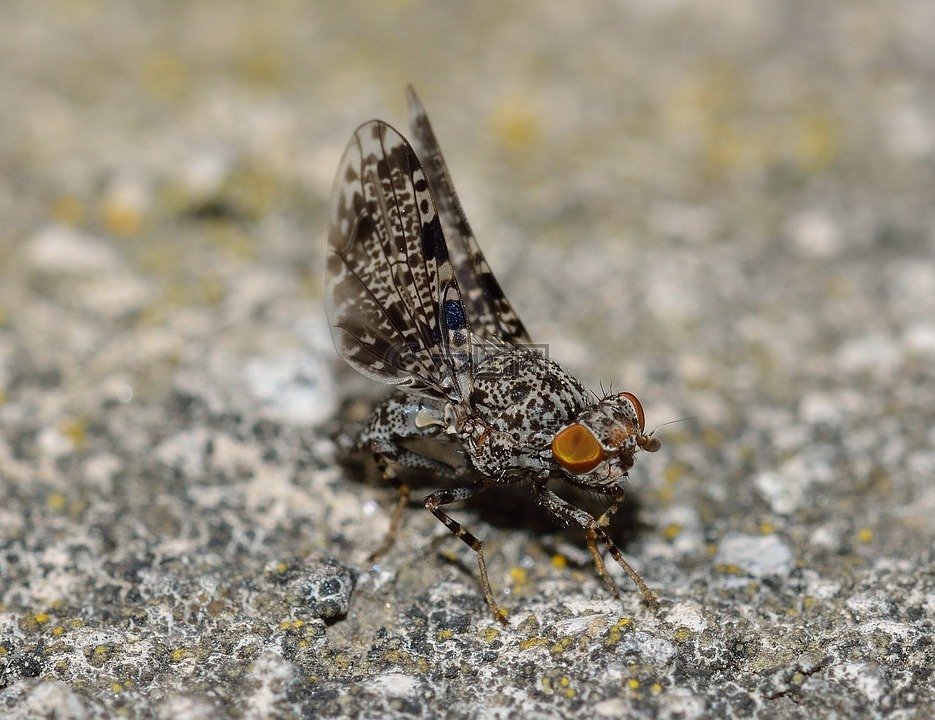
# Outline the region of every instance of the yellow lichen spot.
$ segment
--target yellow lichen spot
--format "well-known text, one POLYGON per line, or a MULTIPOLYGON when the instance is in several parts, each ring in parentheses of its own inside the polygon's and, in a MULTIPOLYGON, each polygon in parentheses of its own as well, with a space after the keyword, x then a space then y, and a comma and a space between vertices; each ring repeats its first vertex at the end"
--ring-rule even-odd
POLYGON ((65 632, 65 628, 61 626, 57 626, 52 629, 51 634, 56 637, 63 635, 65 632))
POLYGON ((604 645, 609 646, 619 642, 624 633, 631 629, 633 625, 632 621, 627 618, 622 618, 610 628, 604 638, 604 645))
POLYGON ((868 543, 872 541, 874 536, 873 531, 869 528, 862 528, 858 531, 857 536, 859 542, 864 543, 868 543))
POLYGON ((86 213, 86 208, 84 203, 77 198, 71 195, 65 195, 56 199, 52 204, 51 213, 54 219, 59 223, 70 226, 78 226, 84 221, 86 213))
POLYGON ((534 110, 530 103, 522 100, 508 100, 499 103, 491 110, 489 124, 494 135, 509 152, 520 153, 535 145, 539 140, 541 133, 538 114, 534 110))
POLYGON ((652 694, 657 695, 661 693, 663 689, 660 683, 655 682, 651 685, 650 690, 652 694))
POLYGON ((805 597, 803 600, 803 608, 808 609, 814 604, 815 600, 813 597, 805 597))
POLYGON ((640 683, 638 679, 632 678, 626 683, 631 691, 637 691, 640 687, 640 683))
POLYGON ((670 524, 664 528, 663 533, 664 537, 670 540, 674 539, 680 535, 683 529, 681 525, 673 523, 674 524, 670 524))
POLYGON ((798 162, 804 169, 814 172, 821 171, 833 162, 838 153, 840 130, 840 125, 837 120, 827 113, 820 111, 810 111, 799 120, 798 137, 796 152, 798 162))
POLYGON ((192 656, 191 651, 186 648, 176 648, 170 655, 170 662, 176 663, 184 660, 192 656))
POLYGON ((546 638, 537 636, 526 639, 520 642, 519 647, 520 650, 523 651, 530 649, 534 647, 542 645, 548 642, 546 638))
POLYGON ((39 613, 34 616, 35 622, 40 625, 48 623, 50 620, 50 616, 46 613, 39 613))
POLYGON ((500 632, 497 628, 493 627, 487 627, 489 628, 482 629, 479 633, 482 639, 486 642, 491 642, 499 637, 500 632))
POLYGON ((87 440, 87 430, 85 422, 78 420, 71 419, 63 420, 59 425, 59 429, 62 434, 71 441, 72 445, 77 449, 85 447, 87 440))
POLYGON ((694 633, 686 628, 679 628, 675 633, 673 637, 676 642, 683 642, 692 638, 695 637, 695 633, 694 633))
POLYGON ((46 501, 48 508, 54 512, 62 512, 65 508, 67 504, 67 498, 62 492, 52 492, 47 496, 46 501))
POLYGON ((557 569, 565 569, 568 563, 567 559, 564 555, 558 554, 552 555, 551 562, 552 566, 557 569))
POLYGON ((574 641, 573 638, 565 636, 550 646, 550 652, 554 655, 560 654, 566 650, 574 641))
POLYGON ((769 522, 765 521, 760 523, 759 528, 759 532, 764 535, 769 535, 775 533, 775 526, 769 522))
POLYGON ((446 641, 453 636, 453 632, 450 630, 439 630, 436 634, 436 638, 440 641, 446 641))
POLYGON ((279 48, 266 48, 265 50, 254 52, 241 60, 239 69, 242 76, 249 82, 257 87, 264 88, 279 87, 282 82, 286 65, 285 59, 279 48))
POLYGON ((719 448, 723 443, 723 436, 716 428, 706 428, 702 434, 702 441, 708 446, 714 448, 719 448))
POLYGON ((188 70, 183 61, 176 55, 169 52, 158 52, 149 56, 144 62, 141 69, 141 80, 144 90, 153 97, 162 100, 171 100, 180 98, 188 88, 189 82, 189 75, 188 70))
POLYGON ((291 628, 293 623, 289 620, 285 620, 280 622, 279 627, 280 630, 287 630, 291 628))
POLYGON ((126 202, 117 196, 106 199, 102 206, 102 214, 105 227, 110 233, 123 238, 131 237, 139 233, 143 224, 143 213, 140 207, 132 203, 126 202))
POLYGON ((559 685, 563 691, 563 693, 566 697, 571 698, 575 696, 576 692, 571 686, 571 680, 566 676, 564 676, 559 679, 559 685))
POLYGON ((674 463, 666 467, 663 474, 664 480, 668 483, 674 483, 682 478, 686 471, 685 466, 679 463, 674 463))
POLYGON ((527 634, 531 634, 538 630, 540 626, 539 622, 535 615, 529 614, 519 625, 517 629, 522 633, 527 634))
POLYGON ((111 687, 112 691, 116 693, 121 692, 123 688, 120 683, 116 682, 112 682, 111 687))
POLYGON ((510 571, 510 580, 513 585, 523 585, 528 583, 528 575, 525 569, 518 567, 513 567, 510 571))

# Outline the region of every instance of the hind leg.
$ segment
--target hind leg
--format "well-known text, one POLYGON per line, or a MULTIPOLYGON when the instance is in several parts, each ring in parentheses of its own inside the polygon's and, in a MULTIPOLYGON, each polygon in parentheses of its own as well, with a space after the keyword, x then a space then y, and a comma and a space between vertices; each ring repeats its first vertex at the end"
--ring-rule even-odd
POLYGON ((370 562, 378 559, 392 547, 410 496, 410 487, 400 475, 400 469, 421 472, 442 478, 453 479, 463 474, 464 468, 455 467, 433 458, 415 452, 404 445, 407 440, 436 437, 444 438, 442 423, 434 418, 442 415, 443 407, 434 407, 414 398, 400 397, 391 397, 376 408, 357 441, 357 446, 371 453, 381 477, 394 485, 398 492, 398 498, 392 513, 389 527, 382 543, 369 557, 370 562))

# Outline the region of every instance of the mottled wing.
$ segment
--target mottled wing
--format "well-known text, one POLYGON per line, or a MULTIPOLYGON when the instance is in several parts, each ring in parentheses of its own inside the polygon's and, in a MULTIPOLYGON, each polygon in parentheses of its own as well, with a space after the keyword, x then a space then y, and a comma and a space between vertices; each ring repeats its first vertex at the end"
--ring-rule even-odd
POLYGON ((370 121, 356 130, 342 157, 333 192, 326 277, 326 307, 337 352, 354 368, 371 379, 454 400, 465 398, 470 386, 470 333, 457 281, 450 261, 436 206, 424 171, 409 143, 395 129, 380 121, 370 121))
POLYGON ((447 239, 450 259, 463 295, 472 331, 485 340, 502 341, 511 344, 532 344, 522 322, 503 292, 488 264, 470 227, 453 185, 444 159, 425 111, 414 89, 410 86, 407 91, 413 137, 429 183, 433 191, 443 231, 447 239))

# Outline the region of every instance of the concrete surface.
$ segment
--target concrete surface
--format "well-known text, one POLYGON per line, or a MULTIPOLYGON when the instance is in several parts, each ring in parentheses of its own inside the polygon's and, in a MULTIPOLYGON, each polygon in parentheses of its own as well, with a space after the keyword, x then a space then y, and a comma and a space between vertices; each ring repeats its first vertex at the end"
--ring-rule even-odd
POLYGON ((935 10, 930 0, 707 2, 484 3, 110 2, 103 0, 7 2, 0 30, 0 712, 4 718, 582 717, 928 718, 934 714, 935 536, 935 10), (455 515, 487 542, 491 580, 513 623, 502 629, 485 610, 471 553, 416 504, 407 514, 397 547, 374 568, 365 560, 384 532, 394 495, 359 469, 336 464, 329 428, 353 399, 374 393, 335 360, 323 312, 320 281, 329 191, 339 155, 354 126, 377 115, 405 129, 404 86, 420 90, 483 248, 538 343, 597 390, 599 380, 638 394, 658 431, 663 449, 638 461, 616 536, 663 603, 657 615, 646 611, 617 567, 620 602, 597 579, 580 536, 549 526, 527 493, 499 495, 455 515))

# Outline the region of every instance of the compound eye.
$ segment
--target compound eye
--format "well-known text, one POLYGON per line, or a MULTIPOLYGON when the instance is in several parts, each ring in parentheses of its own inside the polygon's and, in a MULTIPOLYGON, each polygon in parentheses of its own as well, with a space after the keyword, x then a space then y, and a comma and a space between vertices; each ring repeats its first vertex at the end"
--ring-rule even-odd
POLYGON ((633 404, 636 412, 638 425, 640 431, 643 431, 645 426, 644 413, 641 403, 636 396, 628 392, 623 392, 618 395, 627 399, 633 404))
POLYGON ((605 453, 599 442, 587 427, 579 424, 573 424, 559 432, 554 438, 552 444, 553 455, 559 464, 573 474, 583 474, 592 470, 605 459, 605 453))

